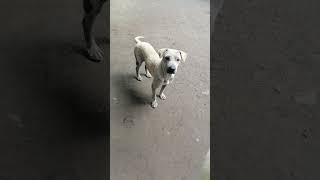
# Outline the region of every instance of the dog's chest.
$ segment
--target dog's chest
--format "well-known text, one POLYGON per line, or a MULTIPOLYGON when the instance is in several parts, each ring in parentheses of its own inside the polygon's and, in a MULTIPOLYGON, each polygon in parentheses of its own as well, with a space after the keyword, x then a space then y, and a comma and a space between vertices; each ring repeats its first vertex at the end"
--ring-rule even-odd
POLYGON ((166 85, 172 82, 174 78, 174 75, 167 75, 162 79, 162 83, 166 85))

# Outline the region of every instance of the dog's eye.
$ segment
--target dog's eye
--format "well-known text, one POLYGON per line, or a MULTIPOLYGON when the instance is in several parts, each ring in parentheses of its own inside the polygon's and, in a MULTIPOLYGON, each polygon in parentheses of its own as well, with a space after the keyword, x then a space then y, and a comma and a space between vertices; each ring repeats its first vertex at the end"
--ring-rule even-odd
POLYGON ((178 61, 180 61, 179 57, 177 60, 178 61))
POLYGON ((165 58, 168 62, 170 59, 169 57, 165 57, 165 58))

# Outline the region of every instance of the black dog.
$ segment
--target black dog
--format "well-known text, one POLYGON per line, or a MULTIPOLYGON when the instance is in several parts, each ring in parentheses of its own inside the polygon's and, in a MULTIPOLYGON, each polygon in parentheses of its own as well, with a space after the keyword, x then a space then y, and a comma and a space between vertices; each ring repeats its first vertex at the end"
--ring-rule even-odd
POLYGON ((82 21, 83 31, 86 44, 86 51, 89 59, 96 61, 101 61, 103 58, 103 52, 97 45, 92 31, 95 20, 97 16, 101 11, 102 6, 103 6, 106 1, 107 0, 83 0, 83 6, 85 13, 85 14, 82 21))

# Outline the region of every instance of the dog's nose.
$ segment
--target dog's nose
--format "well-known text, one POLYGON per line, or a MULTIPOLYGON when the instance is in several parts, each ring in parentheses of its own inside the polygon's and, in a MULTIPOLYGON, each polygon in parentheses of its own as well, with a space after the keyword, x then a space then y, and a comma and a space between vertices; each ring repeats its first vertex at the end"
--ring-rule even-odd
POLYGON ((175 74, 176 69, 172 67, 170 67, 167 69, 167 73, 171 74, 175 74))

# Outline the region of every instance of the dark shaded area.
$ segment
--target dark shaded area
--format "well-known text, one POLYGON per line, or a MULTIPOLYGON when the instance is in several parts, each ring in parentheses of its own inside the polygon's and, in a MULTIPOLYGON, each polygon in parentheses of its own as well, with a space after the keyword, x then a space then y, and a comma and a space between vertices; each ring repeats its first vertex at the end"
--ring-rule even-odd
POLYGON ((214 179, 235 180, 257 180, 293 180, 297 179, 306 180, 320 179, 318 169, 320 143, 319 138, 319 90, 320 40, 319 35, 320 25, 318 9, 320 2, 315 0, 305 1, 248 0, 244 1, 231 0, 225 1, 222 10, 217 17, 212 42, 213 46, 211 76, 213 94, 212 98, 213 138, 214 179))
MULTIPOLYGON (((2 23, 0 31, 0 80, 1 84, 0 95, 0 179, 24 180, 28 179, 37 180, 87 179, 103 180, 107 179, 109 144, 109 62, 96 63, 89 61, 82 55, 84 44, 82 34, 81 23, 83 12, 81 1, 14 1, 3 2, 0 17, 2 23)), ((105 9, 96 22, 96 35, 102 37, 107 36, 105 9)), ((105 50, 107 38, 98 38, 98 42, 105 50)))
MULTIPOLYGON (((135 75, 123 74, 118 74, 113 76, 114 80, 116 83, 115 84, 119 92, 124 92, 122 93, 126 95, 120 98, 125 98, 129 100, 132 105, 130 106, 137 106, 144 105, 148 106, 149 105, 151 100, 152 100, 150 96, 152 95, 150 91, 149 94, 146 92, 140 91, 139 86, 142 82, 137 80, 136 76, 135 75)), ((140 72, 141 76, 143 76, 146 80, 145 74, 141 73, 140 72)), ((150 84, 150 88, 151 90, 151 86, 150 84)))

